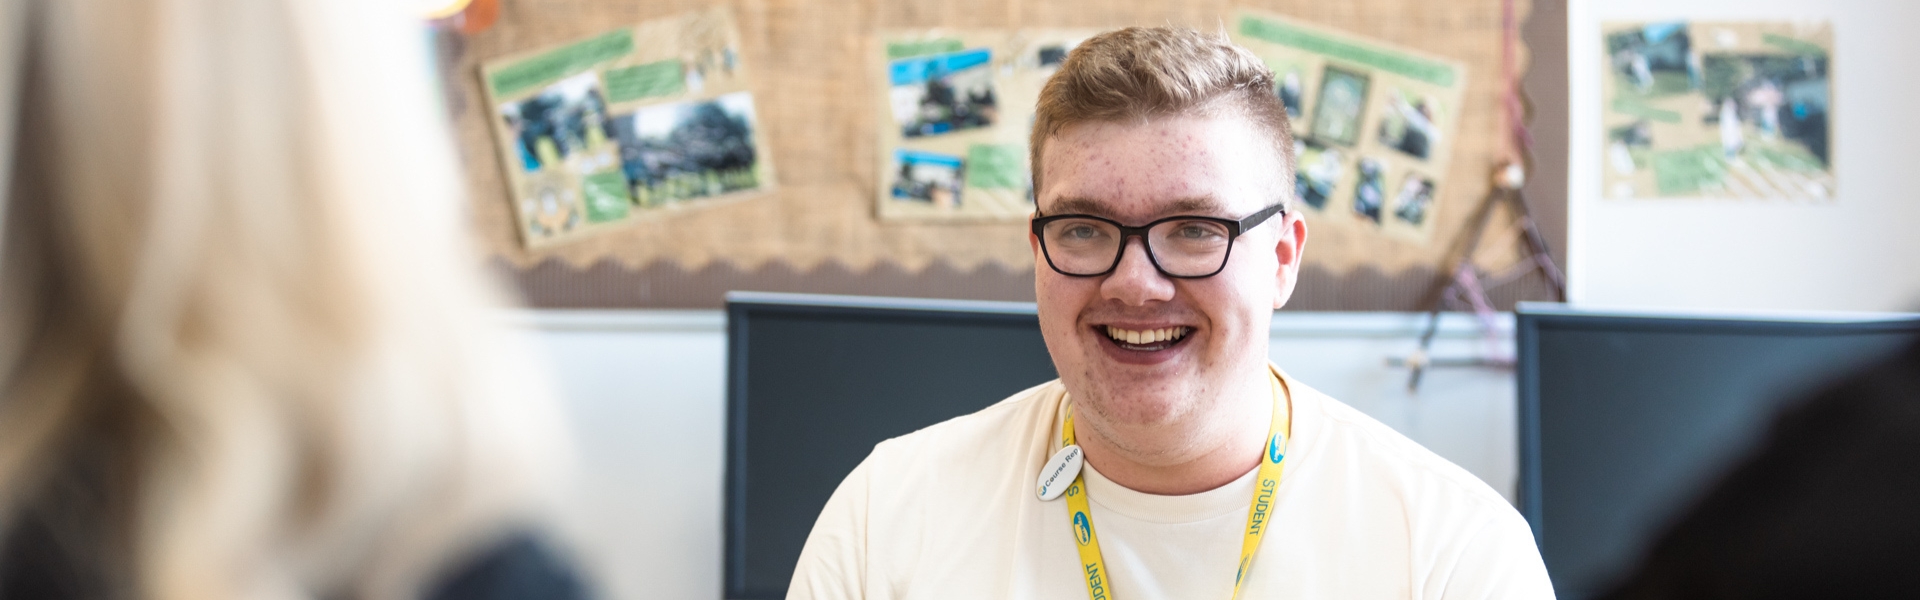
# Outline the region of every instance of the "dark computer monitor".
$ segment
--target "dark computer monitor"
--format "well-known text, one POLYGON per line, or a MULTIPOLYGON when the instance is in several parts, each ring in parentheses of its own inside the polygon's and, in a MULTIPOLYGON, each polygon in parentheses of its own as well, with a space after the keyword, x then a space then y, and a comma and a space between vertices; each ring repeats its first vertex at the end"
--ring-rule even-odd
POLYGON ((1749 318, 1585 312, 1557 305, 1523 303, 1517 313, 1521 510, 1532 527, 1559 599, 1579 600, 1596 596, 1636 566, 1652 540, 1763 435, 1777 410, 1847 372, 1865 367, 1920 338, 1920 315, 1872 315, 1784 318, 1749 318))
POLYGON ((735 292, 728 295, 728 401, 725 512, 725 597, 731 599, 784 598, 805 538, 833 490, 878 442, 979 410, 1024 389, 1056 378, 1032 304, 735 292))

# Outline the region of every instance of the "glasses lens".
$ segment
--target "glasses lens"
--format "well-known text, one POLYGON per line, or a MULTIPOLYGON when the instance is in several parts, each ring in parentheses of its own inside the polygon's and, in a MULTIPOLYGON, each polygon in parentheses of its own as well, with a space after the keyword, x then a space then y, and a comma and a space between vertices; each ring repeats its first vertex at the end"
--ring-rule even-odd
POLYGON ((1231 239, 1227 225, 1214 221, 1195 219, 1169 221, 1155 225, 1148 233, 1149 245, 1155 258, 1163 270, 1174 276, 1200 276, 1212 274, 1220 269, 1226 258, 1231 239))
POLYGON ((1103 273, 1112 266, 1120 243, 1120 232, 1113 224, 1093 219, 1074 219, 1070 218, 1048 222, 1043 226, 1042 240, 1053 267, 1065 273, 1077 275, 1089 275, 1103 273))

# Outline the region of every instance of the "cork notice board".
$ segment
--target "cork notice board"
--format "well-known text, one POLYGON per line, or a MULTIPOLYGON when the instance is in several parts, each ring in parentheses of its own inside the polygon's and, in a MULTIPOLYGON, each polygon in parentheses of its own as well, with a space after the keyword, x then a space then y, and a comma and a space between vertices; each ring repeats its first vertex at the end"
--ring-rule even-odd
MULTIPOLYGON (((1435 3, 1418 0, 1277 0, 1258 2, 1139 0, 974 3, 860 0, 796 0, 781 2, 617 2, 609 0, 506 0, 499 24, 472 37, 440 40, 449 97, 473 196, 473 220, 494 264, 516 282, 532 305, 548 307, 716 307, 729 289, 1019 300, 1031 300, 1033 260, 1022 220, 882 220, 875 206, 892 174, 882 172, 881 91, 874 89, 886 32, 932 30, 1100 30, 1132 25, 1171 24, 1234 33, 1235 18, 1245 9, 1381 40, 1456 64, 1469 74, 1452 115, 1453 134, 1427 234, 1396 237, 1363 228, 1313 227, 1299 286, 1290 310, 1418 310, 1433 298, 1435 278, 1456 254, 1455 241, 1487 190, 1487 174, 1504 151, 1500 112, 1502 0, 1435 3), (532 250, 523 244, 492 123, 496 115, 482 87, 481 65, 646 22, 724 8, 736 30, 739 60, 752 69, 741 85, 752 95, 758 149, 780 168, 767 191, 627 221, 591 236, 532 250)), ((1496 268, 1516 255, 1509 249, 1483 247, 1477 255, 1496 268)), ((1495 229, 1486 240, 1517 240, 1495 229)), ((1515 18, 1524 19, 1529 3, 1520 0, 1515 18)))

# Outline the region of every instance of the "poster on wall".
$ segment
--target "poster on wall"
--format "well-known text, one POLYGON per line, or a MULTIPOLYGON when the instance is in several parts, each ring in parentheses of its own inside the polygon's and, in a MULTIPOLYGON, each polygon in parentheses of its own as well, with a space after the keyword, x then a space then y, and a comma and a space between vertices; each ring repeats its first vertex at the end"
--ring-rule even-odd
POLYGON ((1466 86, 1466 67, 1460 62, 1264 12, 1242 11, 1231 34, 1235 42, 1252 51, 1276 73, 1276 93, 1287 107, 1296 141, 1296 205, 1315 218, 1313 226, 1358 229, 1417 243, 1429 241, 1436 224, 1436 200, 1451 158, 1466 86))
POLYGON ((773 173, 740 54, 739 36, 728 11, 716 9, 645 22, 558 46, 487 61, 481 70, 493 127, 523 244, 536 249, 589 236, 635 220, 689 209, 772 189, 773 173))
POLYGON ((1830 148, 1832 29, 1828 22, 1744 22, 1666 21, 1602 23, 1603 164, 1602 169, 1603 198, 1690 198, 1830 200, 1836 185, 1830 148))
POLYGON ((1098 30, 1028 30, 906 30, 881 32, 871 50, 871 70, 876 76, 879 180, 875 212, 884 221, 974 221, 1026 219, 1034 210, 1028 163, 1028 139, 1040 88, 1074 46, 1098 30))

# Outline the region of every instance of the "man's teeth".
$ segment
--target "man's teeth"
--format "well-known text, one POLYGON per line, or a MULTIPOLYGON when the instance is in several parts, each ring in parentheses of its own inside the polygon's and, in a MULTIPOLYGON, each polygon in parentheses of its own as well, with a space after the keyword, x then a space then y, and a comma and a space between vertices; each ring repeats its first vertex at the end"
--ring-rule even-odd
POLYGON ((1174 327, 1135 331, 1108 326, 1107 333, 1112 339, 1134 345, 1149 344, 1180 339, 1188 333, 1189 329, 1185 327, 1174 327))

